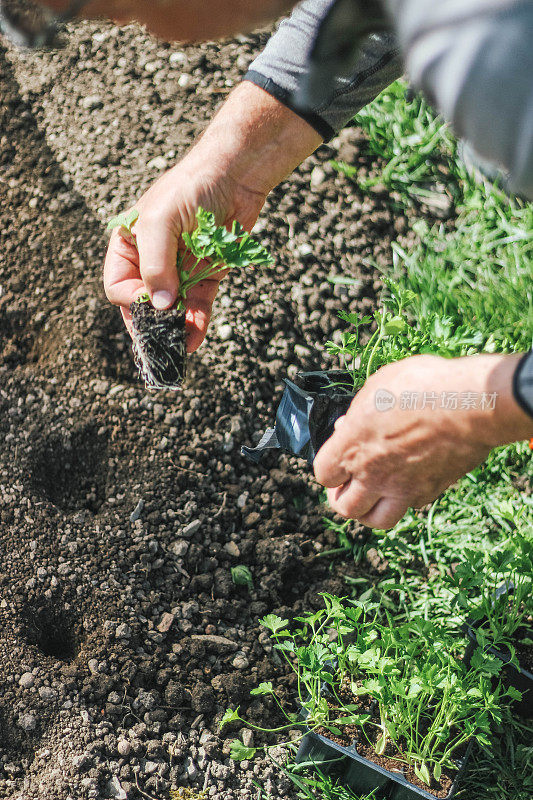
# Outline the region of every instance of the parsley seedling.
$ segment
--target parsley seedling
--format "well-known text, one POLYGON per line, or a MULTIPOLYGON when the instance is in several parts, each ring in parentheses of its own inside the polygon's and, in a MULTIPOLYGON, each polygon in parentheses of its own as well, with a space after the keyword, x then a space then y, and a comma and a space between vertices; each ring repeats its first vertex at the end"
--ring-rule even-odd
MULTIPOLYGON (((250 235, 237 221, 233 222, 230 230, 216 224, 214 214, 200 207, 196 214, 197 228, 191 233, 184 232, 181 237, 186 249, 179 251, 177 257, 177 268, 179 279, 179 296, 177 307, 184 307, 188 291, 203 280, 215 277, 227 269, 269 265, 274 261, 265 248, 250 235)), ((134 244, 136 239, 133 228, 139 217, 138 211, 134 210, 126 214, 120 214, 109 221, 107 229, 119 228, 128 240, 134 244)), ((144 295, 141 299, 148 300, 148 295, 144 295)))
MULTIPOLYGON (((148 388, 177 390, 181 387, 186 371, 185 310, 189 291, 203 280, 219 277, 225 270, 271 264, 272 260, 265 248, 250 235, 238 222, 234 221, 230 230, 216 224, 214 214, 199 207, 196 216, 197 226, 193 232, 181 234, 184 247, 178 250, 176 266, 179 288, 178 300, 171 309, 157 310, 153 308, 148 292, 143 294, 130 306, 132 321, 134 359, 148 388)), ((137 209, 124 214, 119 214, 109 222, 108 229, 119 228, 122 236, 136 248, 136 236, 134 227, 139 217, 137 209)))

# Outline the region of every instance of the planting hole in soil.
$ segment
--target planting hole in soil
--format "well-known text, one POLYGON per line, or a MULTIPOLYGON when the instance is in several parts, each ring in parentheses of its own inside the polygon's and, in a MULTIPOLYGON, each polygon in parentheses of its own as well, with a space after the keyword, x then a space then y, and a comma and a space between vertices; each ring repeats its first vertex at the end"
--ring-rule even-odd
POLYGON ((59 509, 66 511, 72 511, 84 509, 96 513, 104 501, 108 468, 106 443, 99 437, 95 426, 88 425, 69 432, 50 436, 44 443, 37 446, 30 469, 31 482, 35 490, 59 509))
POLYGON ((21 615, 22 633, 28 643, 37 647, 42 654, 60 661, 69 662, 76 658, 79 648, 81 627, 79 621, 74 613, 56 606, 44 598, 41 602, 34 601, 24 609, 21 615))

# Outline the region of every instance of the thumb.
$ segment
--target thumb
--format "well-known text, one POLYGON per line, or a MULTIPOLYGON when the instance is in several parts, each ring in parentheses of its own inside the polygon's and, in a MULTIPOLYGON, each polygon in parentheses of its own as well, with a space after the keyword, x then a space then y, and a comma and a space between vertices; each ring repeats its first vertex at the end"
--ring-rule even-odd
POLYGON ((350 473, 342 463, 345 447, 345 439, 341 432, 346 424, 345 422, 338 426, 330 438, 323 444, 315 458, 313 464, 314 473, 317 481, 324 486, 328 488, 335 488, 342 485, 351 477, 350 473))
POLYGON ((166 309, 173 305, 178 295, 179 281, 177 266, 177 256, 179 235, 171 224, 160 217, 150 221, 149 217, 142 214, 135 226, 135 231, 139 257, 139 264, 141 277, 154 307, 160 309, 166 309))

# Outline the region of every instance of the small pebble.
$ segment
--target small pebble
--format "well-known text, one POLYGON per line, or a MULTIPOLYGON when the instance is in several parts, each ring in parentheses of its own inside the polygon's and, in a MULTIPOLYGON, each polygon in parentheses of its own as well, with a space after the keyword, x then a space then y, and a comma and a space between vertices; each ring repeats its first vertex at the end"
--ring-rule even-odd
POLYGON ((152 159, 148 161, 146 165, 148 169, 154 169, 160 171, 167 169, 168 163, 166 159, 162 156, 157 156, 152 159))
POLYGON ((36 729, 37 721, 34 715, 29 713, 20 715, 18 722, 19 726, 25 731, 30 732, 36 729))
POLYGON ((35 679, 34 675, 30 672, 25 672, 21 677, 19 681, 19 685, 23 688, 27 689, 32 687, 34 685, 35 679))
POLYGON ((116 639, 129 639, 131 636, 131 629, 126 623, 121 623, 116 627, 115 634, 116 639))
POLYGON ((218 329, 218 336, 221 341, 227 341, 232 338, 233 330, 232 326, 229 324, 222 324, 218 329))

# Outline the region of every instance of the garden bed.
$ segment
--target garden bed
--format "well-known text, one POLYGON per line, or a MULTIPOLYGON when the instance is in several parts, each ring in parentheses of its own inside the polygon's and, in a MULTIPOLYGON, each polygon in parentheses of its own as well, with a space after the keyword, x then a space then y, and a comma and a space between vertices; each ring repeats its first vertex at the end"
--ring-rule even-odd
MULTIPOLYGON (((230 275, 219 296, 206 345, 190 360, 188 380, 180 393, 147 394, 138 377, 120 315, 104 300, 100 270, 106 248, 105 221, 119 209, 128 208, 190 145, 266 40, 266 33, 229 43, 185 48, 154 42, 134 25, 123 30, 93 22, 76 26, 64 53, 20 53, 0 46, 1 95, 0 268, 0 545, 0 795, 7 800, 51 799, 170 798, 170 789, 188 788, 198 796, 204 784, 214 800, 246 800, 257 793, 256 781, 276 798, 296 798, 299 790, 269 761, 235 765, 217 726, 226 704, 239 705, 264 726, 272 721, 272 707, 248 691, 266 679, 278 678, 289 696, 295 695, 288 668, 272 661, 272 648, 257 622, 267 612, 290 616, 320 607, 319 591, 346 594, 347 579, 371 592, 387 563, 375 546, 357 562, 327 557, 337 535, 324 527, 319 489, 299 464, 283 455, 268 472, 244 461, 238 450, 268 426, 282 390, 279 376, 338 365, 322 346, 339 334, 339 307, 367 314, 375 309, 383 267, 391 266, 393 241, 407 250, 417 238, 397 192, 377 183, 363 190, 333 170, 329 159, 346 159, 365 176, 376 177, 380 158, 366 150, 364 133, 352 127, 324 147, 271 196, 255 231, 276 258, 274 267, 247 275, 230 275), (246 564, 253 582, 238 586, 231 569, 246 564)), ((514 766, 496 800, 521 798, 526 779, 514 766)), ((502 757, 476 785, 472 797, 489 790, 512 758, 502 757)), ((453 214, 424 207, 421 214, 450 230, 453 214)), ((517 282, 516 314, 525 321, 519 302, 528 295, 517 282)), ((419 551, 412 563, 425 576, 419 551)), ((450 298, 471 283, 461 279, 450 298)), ((481 303, 488 306, 492 294, 483 291, 481 303)))
MULTIPOLYGON (((130 341, 119 314, 105 299, 101 283, 107 220, 120 209, 128 208, 174 160, 185 152, 268 37, 265 33, 234 43, 183 48, 154 41, 133 25, 123 31, 96 22, 78 25, 64 53, 26 53, 0 48, 2 141, 0 305, 0 507, 2 562, 0 566, 0 797, 5 798, 110 798, 116 790, 109 764, 129 800, 140 800, 142 792, 167 800, 171 787, 216 788, 215 800, 246 800, 257 777, 279 797, 295 796, 289 781, 266 760, 245 770, 228 761, 217 720, 228 702, 249 704, 248 690, 270 670, 268 644, 258 640, 258 618, 269 611, 304 610, 322 588, 343 591, 342 575, 355 569, 314 557, 329 546, 315 482, 285 457, 268 474, 243 460, 239 448, 269 424, 273 399, 280 395, 279 375, 318 363, 313 345, 334 335, 340 298, 365 310, 373 305, 378 284, 375 270, 360 261, 371 256, 389 261, 395 217, 382 196, 368 201, 327 166, 332 155, 353 154, 360 146, 359 131, 345 133, 335 149, 327 146, 271 196, 256 234, 277 257, 274 267, 228 278, 220 293, 206 346, 189 360, 187 381, 180 393, 147 394, 132 360, 130 341), (253 590, 234 584, 230 568, 246 563, 253 576, 253 590), (348 270, 358 283, 336 290, 327 275, 348 270), (303 250, 313 240, 315 254, 303 250), (38 630, 28 622, 38 614, 38 630)), ((256 720, 271 713, 254 700, 256 720)), ((362 157, 368 170, 375 159, 362 157)))

